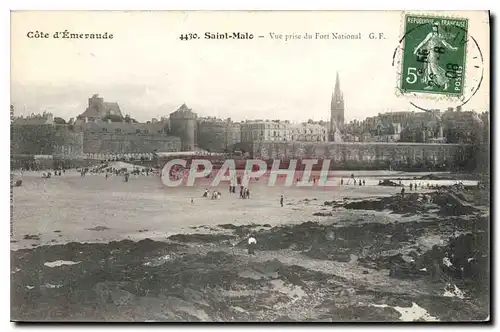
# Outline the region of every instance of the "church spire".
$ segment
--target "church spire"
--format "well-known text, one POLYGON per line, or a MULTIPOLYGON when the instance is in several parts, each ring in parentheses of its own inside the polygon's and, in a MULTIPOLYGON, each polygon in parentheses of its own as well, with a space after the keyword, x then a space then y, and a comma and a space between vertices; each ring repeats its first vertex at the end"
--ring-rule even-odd
POLYGON ((336 80, 334 90, 332 94, 331 107, 331 113, 329 133, 329 141, 342 141, 341 134, 344 130, 344 100, 342 92, 340 88, 340 83, 339 74, 337 71, 336 76, 336 80))
POLYGON ((337 70, 336 75, 336 79, 334 91, 334 96, 338 98, 339 97, 341 96, 340 83, 339 74, 337 70))
POLYGON ((334 91, 332 94, 331 106, 331 110, 336 109, 342 109, 344 108, 344 104, 343 95, 340 89, 340 83, 339 74, 337 71, 336 76, 336 80, 335 84, 334 91))

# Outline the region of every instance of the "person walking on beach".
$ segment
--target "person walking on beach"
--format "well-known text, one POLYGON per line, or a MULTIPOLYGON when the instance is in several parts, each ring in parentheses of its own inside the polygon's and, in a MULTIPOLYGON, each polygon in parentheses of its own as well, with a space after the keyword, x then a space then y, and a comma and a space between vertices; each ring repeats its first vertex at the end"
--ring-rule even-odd
POLYGON ((284 197, 282 194, 280 198, 280 203, 281 207, 283 207, 284 201, 284 197))
POLYGON ((255 255, 256 241, 256 240, 253 235, 251 235, 248 240, 248 254, 251 255, 255 255))
POLYGON ((409 186, 410 187, 410 191, 414 190, 413 189, 413 185, 411 182, 409 186))
POLYGON ((363 186, 367 185, 366 184, 365 180, 363 178, 363 186))
POLYGON ((344 183, 344 181, 342 177, 341 180, 340 184, 343 185, 344 183))
MULTIPOLYGON (((351 175, 351 179, 353 179, 354 183, 355 186, 356 184, 356 182, 355 177, 353 172, 351 175)), ((349 181, 348 182, 349 184, 349 181)))

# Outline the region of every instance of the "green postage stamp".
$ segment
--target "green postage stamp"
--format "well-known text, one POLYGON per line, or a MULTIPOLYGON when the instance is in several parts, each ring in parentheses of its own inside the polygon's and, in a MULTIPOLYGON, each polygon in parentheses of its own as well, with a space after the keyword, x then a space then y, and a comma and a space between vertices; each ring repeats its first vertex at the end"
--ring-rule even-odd
POLYGON ((467 36, 468 23, 466 19, 411 15, 405 15, 404 41, 400 87, 403 93, 412 92, 453 95, 458 96, 462 95, 464 89, 467 36))

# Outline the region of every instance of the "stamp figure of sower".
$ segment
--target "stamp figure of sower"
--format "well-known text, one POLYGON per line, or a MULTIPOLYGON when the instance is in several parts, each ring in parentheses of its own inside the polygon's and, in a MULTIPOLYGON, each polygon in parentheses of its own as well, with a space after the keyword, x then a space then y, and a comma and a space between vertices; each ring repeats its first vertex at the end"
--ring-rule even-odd
POLYGON ((441 66, 439 61, 441 52, 438 51, 444 47, 451 51, 455 51, 459 48, 451 45, 439 34, 439 23, 435 22, 432 28, 432 32, 428 33, 424 40, 415 47, 413 54, 417 55, 420 53, 427 53, 427 61, 424 62, 424 66, 420 73, 422 82, 427 85, 424 89, 430 90, 437 86, 441 87, 446 92, 449 88, 449 83, 450 79, 446 76, 446 69, 441 66), (433 50, 429 52, 421 52, 422 49, 433 50), (429 84, 430 82, 434 82, 434 84, 429 84))

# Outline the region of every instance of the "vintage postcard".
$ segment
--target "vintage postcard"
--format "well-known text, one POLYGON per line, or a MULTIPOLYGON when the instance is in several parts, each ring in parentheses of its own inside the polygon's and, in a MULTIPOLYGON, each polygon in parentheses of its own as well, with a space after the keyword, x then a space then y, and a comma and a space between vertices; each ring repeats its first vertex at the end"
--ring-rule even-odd
POLYGON ((488 11, 15 11, 11 12, 11 286, 11 321, 21 322, 472 322, 490 322, 490 19, 488 11))

